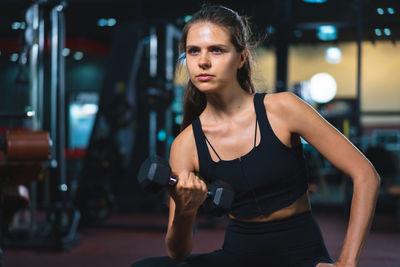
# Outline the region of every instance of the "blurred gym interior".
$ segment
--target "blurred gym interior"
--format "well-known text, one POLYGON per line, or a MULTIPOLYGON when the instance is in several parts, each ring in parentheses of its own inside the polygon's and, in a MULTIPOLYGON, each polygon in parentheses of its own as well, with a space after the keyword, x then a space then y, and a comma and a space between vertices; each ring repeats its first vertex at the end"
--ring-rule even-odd
MULTIPOLYGON (((168 216, 167 193, 149 194, 142 189, 137 180, 140 165, 149 155, 156 154, 168 160, 171 143, 179 133, 182 117, 182 98, 187 79, 184 69, 178 61, 178 43, 184 23, 201 7, 203 1, 117 0, 0 0, 0 222, 1 228, 0 266, 127 266, 144 257, 166 255, 164 240, 168 216)), ((206 1, 224 5, 250 17, 254 34, 263 38, 254 55, 255 65, 254 78, 258 92, 293 92, 312 106, 355 145, 375 166, 382 179, 373 224, 361 257, 360 266, 400 266, 400 64, 400 2, 395 0, 256 0, 252 1, 206 1)), ((310 173, 309 194, 314 214, 320 225, 327 247, 334 259, 338 257, 347 227, 352 190, 352 182, 303 139, 303 147, 310 173)), ((193 252, 207 252, 221 247, 228 217, 215 217, 200 209, 196 226, 193 252)))

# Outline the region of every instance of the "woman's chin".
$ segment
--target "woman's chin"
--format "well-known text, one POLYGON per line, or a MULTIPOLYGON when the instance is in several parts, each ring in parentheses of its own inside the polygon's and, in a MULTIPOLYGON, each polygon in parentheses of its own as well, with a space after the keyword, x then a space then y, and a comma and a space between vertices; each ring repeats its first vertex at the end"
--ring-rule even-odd
POLYGON ((219 91, 217 86, 209 84, 202 83, 204 84, 195 84, 196 88, 198 88, 199 91, 203 93, 215 93, 219 91))

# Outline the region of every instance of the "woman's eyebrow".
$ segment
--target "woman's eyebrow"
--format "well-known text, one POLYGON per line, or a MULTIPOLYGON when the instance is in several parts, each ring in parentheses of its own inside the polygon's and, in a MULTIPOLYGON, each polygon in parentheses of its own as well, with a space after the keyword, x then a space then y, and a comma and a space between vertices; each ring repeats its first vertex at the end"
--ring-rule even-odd
MULTIPOLYGON (((223 44, 215 44, 207 46, 210 48, 211 47, 215 47, 228 48, 228 46, 223 44)), ((193 45, 188 45, 187 44, 186 49, 195 48, 199 48, 199 46, 193 45)))

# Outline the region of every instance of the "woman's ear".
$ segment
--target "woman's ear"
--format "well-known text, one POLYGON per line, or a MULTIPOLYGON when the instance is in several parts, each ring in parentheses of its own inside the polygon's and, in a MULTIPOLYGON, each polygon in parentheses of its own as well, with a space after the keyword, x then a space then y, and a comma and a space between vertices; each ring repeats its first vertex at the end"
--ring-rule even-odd
POLYGON ((245 48, 240 54, 240 59, 238 67, 238 69, 241 69, 243 66, 247 58, 248 54, 247 55, 247 51, 245 48))

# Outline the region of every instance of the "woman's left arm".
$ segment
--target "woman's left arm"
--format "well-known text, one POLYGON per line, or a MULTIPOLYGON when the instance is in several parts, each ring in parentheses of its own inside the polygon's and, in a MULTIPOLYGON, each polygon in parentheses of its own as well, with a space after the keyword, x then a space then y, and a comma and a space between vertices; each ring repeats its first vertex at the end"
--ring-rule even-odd
MULTIPOLYGON (((292 93, 282 93, 281 97, 283 101, 279 101, 284 106, 285 114, 285 120, 290 132, 299 134, 301 136, 316 149, 329 161, 336 167, 350 177, 353 183, 353 196, 351 204, 350 218, 347 231, 338 261, 332 266, 357 266, 365 241, 371 225, 374 214, 380 182, 380 178, 374 167, 366 157, 337 130, 321 116, 309 105, 292 93)), ((329 266, 333 265, 319 264, 318 267, 329 266)))

